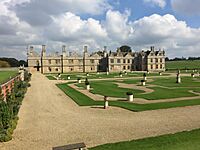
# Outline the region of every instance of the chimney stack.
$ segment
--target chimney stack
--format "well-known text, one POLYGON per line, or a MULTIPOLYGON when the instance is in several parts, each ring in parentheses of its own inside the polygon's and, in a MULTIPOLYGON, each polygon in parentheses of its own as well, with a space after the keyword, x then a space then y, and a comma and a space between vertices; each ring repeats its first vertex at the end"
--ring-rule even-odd
POLYGON ((88 47, 86 46, 84 46, 84 53, 87 53, 88 51, 88 47))
POLYGON ((62 47, 62 53, 63 57, 66 57, 66 46, 64 44, 62 47))
POLYGON ((42 56, 46 56, 46 45, 42 45, 42 56))
POLYGON ((151 51, 154 51, 154 46, 152 46, 150 47, 151 51))

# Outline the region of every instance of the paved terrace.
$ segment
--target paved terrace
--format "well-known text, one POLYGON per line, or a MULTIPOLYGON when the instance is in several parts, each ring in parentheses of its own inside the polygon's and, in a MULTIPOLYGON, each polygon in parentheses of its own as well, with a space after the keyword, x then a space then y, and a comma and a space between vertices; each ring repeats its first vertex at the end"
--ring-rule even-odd
POLYGON ((50 81, 43 75, 39 73, 34 73, 32 77, 31 86, 28 90, 19 113, 19 119, 17 128, 14 133, 12 141, 0 144, 0 150, 51 150, 53 146, 63 145, 71 143, 81 142, 85 142, 88 147, 101 144, 141 138, 171 133, 198 128, 200 128, 200 106, 185 107, 151 111, 139 112, 133 112, 119 108, 111 107, 106 110, 100 108, 82 107, 77 106, 74 102, 55 86, 55 82, 50 81))

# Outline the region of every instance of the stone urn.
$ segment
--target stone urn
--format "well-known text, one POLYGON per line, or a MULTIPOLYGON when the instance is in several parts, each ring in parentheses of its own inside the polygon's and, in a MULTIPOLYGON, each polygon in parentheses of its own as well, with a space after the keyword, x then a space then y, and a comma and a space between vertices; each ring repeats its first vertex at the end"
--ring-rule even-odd
POLYGON ((77 80, 78 83, 81 83, 81 79, 79 77, 77 80))
POLYGON ((193 77, 194 79, 195 76, 193 72, 191 75, 191 77, 193 77))
POLYGON ((133 94, 134 93, 130 92, 125 93, 127 94, 127 101, 132 102, 133 102, 133 94))
POLYGON ((67 76, 67 79, 70 80, 70 76, 67 76))
POLYGON ((108 97, 106 96, 104 96, 104 109, 107 109, 109 106, 108 97))
POLYGON ((144 86, 146 85, 146 80, 141 80, 141 85, 144 86))
POLYGON ((88 85, 90 84, 86 85, 86 89, 89 90, 90 90, 90 85, 88 85))
POLYGON ((175 79, 177 79, 176 83, 181 83, 181 79, 180 74, 177 74, 177 78, 175 79))

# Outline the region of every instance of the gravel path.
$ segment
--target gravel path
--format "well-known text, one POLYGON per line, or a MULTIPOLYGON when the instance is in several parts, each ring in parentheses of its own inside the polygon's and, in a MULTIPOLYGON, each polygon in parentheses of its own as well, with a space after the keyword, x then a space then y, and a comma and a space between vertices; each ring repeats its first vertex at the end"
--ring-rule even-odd
POLYGON ((32 77, 31 86, 28 90, 19 113, 19 119, 17 128, 14 133, 14 137, 12 141, 0 144, 0 150, 51 150, 53 146, 63 145, 76 142, 85 142, 89 147, 101 144, 120 141, 142 138, 146 137, 178 132, 180 131, 200 128, 200 106, 186 107, 152 111, 140 112, 137 113, 118 108, 112 107, 106 110, 101 108, 81 107, 78 106, 60 90, 55 86, 54 82, 52 82, 39 73, 34 73, 32 77))

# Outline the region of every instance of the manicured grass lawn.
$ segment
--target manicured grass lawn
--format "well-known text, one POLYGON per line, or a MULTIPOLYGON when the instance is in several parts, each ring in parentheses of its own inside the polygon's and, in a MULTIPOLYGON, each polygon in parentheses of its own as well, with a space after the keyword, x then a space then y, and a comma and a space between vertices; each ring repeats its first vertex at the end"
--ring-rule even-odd
MULTIPOLYGON (((61 74, 61 78, 67 80, 68 80, 67 77, 70 76, 70 80, 77 80, 78 77, 79 79, 79 77, 83 79, 87 78, 90 79, 96 79, 111 78, 120 78, 119 76, 119 72, 113 73, 109 73, 108 75, 104 72, 98 74, 96 73, 89 73, 89 76, 86 76, 86 73, 73 73, 65 74, 61 74)), ((126 76, 123 72, 123 78, 130 77, 142 77, 143 75, 143 73, 137 72, 132 72, 134 73, 128 72, 126 76)), ((146 76, 159 76, 159 74, 157 73, 151 73, 146 76)), ((51 76, 51 74, 47 74, 47 76, 51 76)), ((169 75, 166 73, 162 74, 165 75, 169 75)), ((58 74, 53 74, 56 75, 58 74)))
POLYGON ((56 78, 50 75, 45 76, 50 80, 56 80, 56 78))
POLYGON ((97 147, 89 148, 91 150, 199 150, 200 148, 200 143, 199 145, 200 137, 200 129, 196 129, 198 130, 187 131, 174 134, 163 135, 161 136, 142 139, 129 141, 125 141, 116 143, 112 143, 98 146, 97 147))
POLYGON ((195 60, 193 61, 167 61, 166 64, 166 69, 183 69, 187 68, 188 69, 192 69, 199 68, 200 70, 200 60, 195 60))
POLYGON ((0 84, 1 84, 7 81, 11 78, 15 77, 18 73, 17 71, 0 71, 0 84))
MULTIPOLYGON (((118 107, 133 111, 143 111, 150 110, 163 109, 177 107, 191 106, 196 105, 200 105, 200 99, 196 99, 194 100, 190 100, 171 102, 167 102, 148 104, 137 104, 131 103, 124 101, 109 101, 109 105, 112 106, 118 107)), ((89 97, 70 87, 69 86, 68 84, 58 84, 57 86, 67 95, 71 98, 80 106, 85 106, 102 105, 103 107, 103 102, 101 101, 95 101, 89 97)))
MULTIPOLYGON (((187 77, 183 78, 183 82, 180 84, 175 83, 175 81, 173 77, 169 78, 156 78, 155 81, 149 83, 162 86, 166 85, 166 88, 157 86, 155 87, 150 87, 148 88, 155 90, 151 93, 145 94, 143 93, 145 92, 137 89, 125 88, 118 87, 118 85, 114 82, 119 82, 117 81, 90 81, 91 88, 90 92, 95 94, 99 94, 105 96, 122 98, 127 97, 125 92, 133 92, 135 98, 143 98, 149 100, 167 99, 171 98, 188 97, 196 96, 196 95, 188 91, 198 89, 196 88, 200 86, 200 82, 193 81, 193 79, 189 77, 187 77)), ((140 82, 140 80, 132 79, 134 80, 128 79, 125 80, 120 82, 125 83, 130 83, 134 84, 138 82, 140 82)), ((84 83, 80 83, 82 84, 77 84, 77 86, 82 87, 84 87, 84 83)))
POLYGON ((149 100, 167 99, 172 98, 188 97, 196 96, 198 96, 194 94, 189 92, 187 92, 191 89, 189 88, 184 88, 170 89, 159 87, 153 87, 149 88, 154 90, 154 92, 146 94, 136 94, 135 97, 138 98, 143 98, 149 100))
POLYGON ((181 77, 181 81, 183 81, 179 84, 176 83, 176 78, 174 77, 167 77, 165 78, 157 78, 153 80, 155 81, 149 83, 151 84, 158 85, 168 87, 200 87, 200 78, 185 77, 181 77))
POLYGON ((122 88, 118 87, 118 85, 112 82, 108 81, 98 81, 94 82, 95 81, 91 82, 90 82, 92 90, 89 91, 95 94, 99 94, 104 96, 117 97, 122 98, 127 97, 126 92, 132 92, 136 94, 137 93, 141 93, 145 92, 140 90, 134 89, 122 88))

